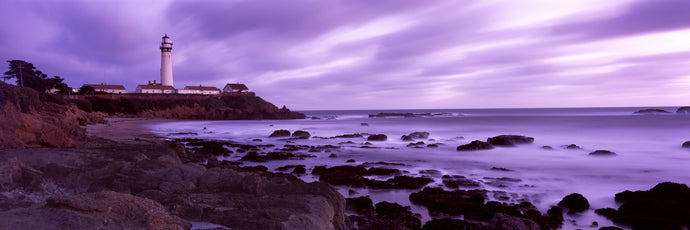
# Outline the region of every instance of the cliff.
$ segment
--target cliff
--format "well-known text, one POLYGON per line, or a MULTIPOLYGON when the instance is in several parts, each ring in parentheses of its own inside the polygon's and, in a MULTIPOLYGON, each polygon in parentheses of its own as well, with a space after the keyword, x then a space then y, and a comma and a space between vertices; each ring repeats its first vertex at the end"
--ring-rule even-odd
POLYGON ((281 109, 259 97, 253 96, 241 96, 219 95, 210 96, 198 95, 96 95, 70 100, 85 111, 93 111, 104 112, 113 115, 129 115, 143 117, 208 120, 245 120, 268 119, 304 119, 305 115, 285 108, 281 109))
POLYGON ((44 147, 73 147, 78 139, 84 135, 84 130, 79 126, 99 121, 99 117, 93 114, 84 112, 66 102, 60 97, 50 94, 42 94, 32 89, 13 86, 0 82, 0 149, 9 148, 44 147))

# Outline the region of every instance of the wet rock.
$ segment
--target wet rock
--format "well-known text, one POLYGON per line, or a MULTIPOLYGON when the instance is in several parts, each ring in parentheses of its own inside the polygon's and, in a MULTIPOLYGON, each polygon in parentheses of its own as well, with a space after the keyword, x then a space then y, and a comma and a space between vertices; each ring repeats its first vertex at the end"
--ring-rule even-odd
POLYGON ((369 141, 385 141, 387 140, 387 136, 384 134, 373 134, 375 135, 371 135, 366 139, 369 141))
POLYGON ((229 155, 232 151, 224 147, 230 144, 229 142, 219 141, 198 141, 194 142, 187 143, 187 146, 191 146, 194 147, 189 149, 193 152, 196 153, 215 155, 229 155))
POLYGON ((603 209, 597 210, 597 214, 603 215, 609 218, 615 222, 630 225, 634 229, 682 229, 690 227, 690 219, 686 217, 690 216, 690 189, 687 185, 668 182, 664 182, 659 184, 647 191, 626 191, 616 194, 615 198, 617 202, 624 203, 615 211, 612 209, 603 209))
POLYGON ((366 162, 362 164, 365 165, 382 165, 399 166, 405 166, 405 164, 403 163, 396 163, 384 162, 378 161, 380 162, 366 162))
POLYGON ((599 230, 623 230, 623 229, 618 227, 612 226, 607 226, 599 228, 599 230))
POLYGON ((400 176, 396 176, 392 178, 385 181, 373 180, 366 180, 366 184, 371 188, 380 189, 419 189, 434 181, 429 178, 420 177, 400 176))
POLYGON ((518 144, 530 144, 534 142, 534 138, 533 137, 529 137, 517 135, 501 135, 493 137, 487 139, 488 143, 495 146, 510 147, 516 146, 518 144))
POLYGON ((354 133, 356 134, 348 134, 338 135, 333 138, 360 138, 364 136, 358 133, 354 133))
POLYGON ((471 230, 482 229, 483 226, 481 224, 473 223, 467 221, 456 219, 444 218, 442 219, 432 219, 431 221, 427 221, 422 228, 422 230, 471 230))
POLYGON ((360 126, 369 126, 369 124, 367 123, 360 123, 360 126))
POLYGON ((300 130, 298 130, 293 133, 292 132, 292 137, 302 139, 307 139, 312 136, 311 135, 309 132, 300 130))
POLYGON ((431 144, 428 144, 427 147, 430 148, 438 148, 439 146, 439 144, 435 143, 431 144))
POLYGON ((570 144, 571 145, 562 146, 566 149, 575 150, 583 149, 579 146, 574 144, 570 144))
POLYGON ((420 172, 418 173, 432 176, 441 176, 441 171, 433 169, 429 169, 427 170, 420 170, 420 172))
POLYGON ((376 204, 375 212, 356 216, 347 216, 347 221, 349 229, 372 230, 385 229, 408 230, 413 230, 420 229, 421 223, 420 216, 409 211, 409 206, 402 206, 396 203, 381 202, 376 204))
POLYGON ((564 197, 558 204, 558 206, 564 207, 569 209, 569 214, 586 211, 590 206, 588 201, 585 197, 578 193, 573 193, 564 197))
POLYGON ((635 112, 633 113, 636 114, 654 115, 663 114, 668 114, 671 112, 661 109, 643 109, 635 112))
POLYGON ((353 159, 349 159, 345 162, 348 163, 354 163, 357 162, 353 159))
POLYGON ((393 219, 404 220, 400 222, 402 222, 404 226, 410 229, 419 229, 421 226, 421 220, 415 215, 410 211, 410 206, 403 206, 399 204, 384 201, 376 204, 375 206, 375 210, 378 216, 387 219, 393 219))
POLYGON ((350 185, 354 187, 365 187, 367 183, 368 179, 364 178, 367 173, 367 169, 362 166, 355 166, 345 165, 343 166, 336 166, 329 168, 324 167, 326 166, 315 166, 313 170, 312 169, 312 174, 319 175, 319 180, 328 183, 332 185, 350 185))
POLYGON ((269 137, 287 137, 291 136, 291 132, 287 130, 282 130, 283 129, 279 130, 275 130, 269 137))
POLYGON ((331 154, 327 157, 332 158, 337 158, 337 155, 335 154, 331 154))
POLYGON ((546 145, 541 147, 541 148, 545 150, 553 150, 553 147, 551 146, 546 145))
POLYGON ((480 140, 475 140, 470 143, 465 145, 461 145, 457 147, 457 151, 469 151, 482 150, 486 150, 493 149, 493 146, 490 144, 486 142, 478 141, 480 140))
POLYGON ((676 113, 679 114, 690 114, 690 107, 686 107, 688 106, 684 107, 681 107, 676 110, 676 113))
POLYGON ((298 154, 300 153, 295 154, 288 152, 269 152, 264 154, 260 154, 256 152, 249 152, 239 160, 244 161, 261 162, 265 162, 273 160, 283 160, 300 159, 316 157, 317 156, 305 154, 298 154))
POLYGON ((589 155, 596 156, 614 156, 617 154, 613 152, 608 150, 596 150, 596 151, 589 153, 589 155))
POLYGON ((346 210, 354 212, 360 214, 365 214, 373 212, 375 210, 373 204, 373 203, 369 196, 361 196, 363 197, 348 198, 344 199, 346 200, 346 210))
POLYGON ((682 148, 690 148, 690 141, 687 141, 682 144, 682 148))
POLYGON ((369 114, 368 116, 371 118, 376 117, 380 118, 391 117, 415 117, 415 114, 411 113, 389 113, 381 112, 377 114, 369 114))
POLYGON ((304 165, 298 165, 293 169, 292 173, 295 174, 304 174, 306 173, 306 169, 304 165))
POLYGON ((426 144, 422 141, 418 141, 420 142, 412 143, 408 144, 407 147, 409 147, 422 148, 420 147, 425 145, 426 144))
POLYGON ((498 167, 493 167, 491 168, 490 169, 490 170, 497 171, 512 171, 514 170, 506 169, 508 168, 498 167))
POLYGON ((367 170, 367 173, 370 175, 396 175, 401 174, 400 170, 397 169, 385 168, 372 167, 367 170))
POLYGON ((429 135, 429 133, 427 132, 414 132, 407 135, 403 135, 401 138, 402 141, 409 141, 420 140, 424 140, 428 139, 429 135))
POLYGON ((257 139, 252 139, 252 141, 257 142, 261 142, 264 140, 260 139, 256 138, 257 139))
POLYGON ((483 211, 484 201, 486 197, 486 190, 465 190, 445 191, 440 188, 432 188, 426 187, 421 191, 413 193, 409 196, 410 201, 416 204, 422 205, 428 208, 430 213, 444 213, 450 215, 465 215, 466 219, 470 217, 478 211, 483 211))
POLYGON ((541 230, 541 228, 538 224, 533 221, 529 219, 512 216, 502 213, 498 213, 493 216, 488 226, 489 229, 504 230, 541 230))
POLYGON ((472 180, 460 175, 445 175, 442 177, 442 181, 445 186, 449 188, 470 187, 478 187, 480 186, 479 182, 472 180))

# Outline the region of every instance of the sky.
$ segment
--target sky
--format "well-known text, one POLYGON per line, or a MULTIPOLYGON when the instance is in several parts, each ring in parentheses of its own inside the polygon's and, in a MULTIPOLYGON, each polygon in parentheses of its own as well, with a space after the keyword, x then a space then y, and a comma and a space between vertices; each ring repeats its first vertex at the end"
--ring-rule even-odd
POLYGON ((160 41, 165 33, 174 41, 172 53, 174 83, 176 88, 195 85, 223 87, 227 83, 244 83, 259 96, 279 106, 285 105, 294 110, 488 108, 662 106, 690 106, 690 0, 424 0, 293 0, 269 1, 259 0, 185 1, 0 0, 0 60, 27 60, 49 76, 62 76, 71 87, 79 87, 83 84, 122 84, 130 91, 150 80, 160 80, 160 41))

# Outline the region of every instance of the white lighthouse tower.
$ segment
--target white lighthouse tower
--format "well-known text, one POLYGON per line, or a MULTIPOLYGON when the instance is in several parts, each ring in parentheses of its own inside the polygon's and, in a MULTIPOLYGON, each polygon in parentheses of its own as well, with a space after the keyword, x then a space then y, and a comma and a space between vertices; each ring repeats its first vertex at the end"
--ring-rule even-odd
POLYGON ((161 85, 168 86, 173 86, 172 63, 171 59, 172 41, 167 35, 162 37, 162 42, 160 47, 161 51, 161 67, 160 69, 161 85))

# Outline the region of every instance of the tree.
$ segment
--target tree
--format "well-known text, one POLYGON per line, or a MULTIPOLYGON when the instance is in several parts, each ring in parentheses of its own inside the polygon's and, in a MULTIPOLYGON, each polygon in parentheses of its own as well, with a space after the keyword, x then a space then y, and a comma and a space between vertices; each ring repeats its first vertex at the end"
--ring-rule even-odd
POLYGON ((16 78, 17 85, 31 88, 36 90, 42 92, 55 88, 59 86, 62 88, 68 88, 66 84, 61 82, 65 80, 59 76, 55 76, 51 78, 48 78, 48 75, 36 69, 36 67, 31 63, 21 60, 8 60, 9 66, 9 71, 5 72, 3 78, 8 79, 16 78))
POLYGON ((79 90, 77 94, 82 95, 95 95, 95 89, 91 86, 83 85, 79 90))

